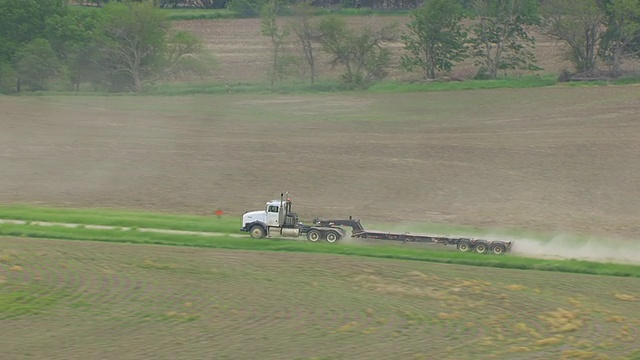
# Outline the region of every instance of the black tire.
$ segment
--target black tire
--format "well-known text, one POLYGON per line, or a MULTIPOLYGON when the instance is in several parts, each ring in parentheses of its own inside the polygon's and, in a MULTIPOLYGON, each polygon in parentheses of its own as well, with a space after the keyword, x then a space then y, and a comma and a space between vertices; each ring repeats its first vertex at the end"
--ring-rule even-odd
POLYGON ((457 245, 457 250, 460 252, 470 252, 472 249, 471 243, 467 240, 461 240, 457 245))
POLYGON ((488 251, 488 245, 484 242, 477 242, 475 245, 474 249, 476 253, 481 254, 486 254, 488 251))
POLYGON ((317 230, 311 230, 307 232, 307 240, 312 242, 316 242, 321 239, 321 235, 319 231, 317 230))
POLYGON ((266 235, 266 231, 263 226, 257 225, 253 225, 250 230, 250 234, 251 238, 260 239, 260 238, 264 238, 266 235))
POLYGON ((506 247, 504 244, 500 243, 495 243, 491 245, 490 250, 494 255, 503 255, 506 251, 506 247))
POLYGON ((328 231, 325 235, 325 239, 330 243, 334 243, 340 239, 340 235, 338 232, 334 231, 328 231))

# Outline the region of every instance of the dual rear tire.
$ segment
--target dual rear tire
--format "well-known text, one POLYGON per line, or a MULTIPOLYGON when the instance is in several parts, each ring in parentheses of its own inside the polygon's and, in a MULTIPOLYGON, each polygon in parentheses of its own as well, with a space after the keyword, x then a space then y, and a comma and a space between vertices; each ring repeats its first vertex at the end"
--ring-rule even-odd
POLYGON ((340 239, 341 237, 339 233, 335 231, 331 230, 323 234, 318 230, 313 229, 308 232, 307 233, 307 239, 312 242, 317 242, 322 239, 323 239, 330 243, 334 243, 340 239))
MULTIPOLYGON (((330 243, 334 243, 341 238, 341 234, 336 231, 332 230, 327 231, 323 233, 318 230, 312 229, 307 234, 307 239, 312 242, 317 242, 322 239, 323 239, 330 243)), ((263 226, 255 225, 250 229, 250 234, 251 238, 257 239, 266 238, 266 230, 263 226)))

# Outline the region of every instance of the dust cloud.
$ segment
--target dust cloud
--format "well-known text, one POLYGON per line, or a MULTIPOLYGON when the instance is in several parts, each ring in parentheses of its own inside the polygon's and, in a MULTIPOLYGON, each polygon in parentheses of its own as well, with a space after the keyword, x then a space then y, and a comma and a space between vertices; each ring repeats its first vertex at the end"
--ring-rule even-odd
MULTIPOLYGON (((587 238, 569 234, 559 234, 544 238, 533 238, 506 236, 500 233, 481 235, 472 235, 467 231, 455 234, 441 231, 433 232, 424 230, 430 226, 402 225, 391 225, 387 224, 382 231, 416 234, 426 234, 439 236, 464 237, 480 238, 490 240, 512 241, 513 244, 510 253, 519 256, 563 260, 572 259, 614 263, 640 264, 640 241, 626 240, 619 239, 587 238)), ((340 242, 351 244, 365 245, 370 244, 365 240, 347 237, 340 242)), ((379 242, 385 243, 381 239, 379 242)))
POLYGON ((543 240, 522 238, 514 239, 511 251, 515 255, 530 257, 538 257, 554 259, 572 259, 618 263, 640 264, 640 242, 635 242, 630 240, 596 239, 598 238, 579 239, 566 235, 558 235, 548 240, 543 240))

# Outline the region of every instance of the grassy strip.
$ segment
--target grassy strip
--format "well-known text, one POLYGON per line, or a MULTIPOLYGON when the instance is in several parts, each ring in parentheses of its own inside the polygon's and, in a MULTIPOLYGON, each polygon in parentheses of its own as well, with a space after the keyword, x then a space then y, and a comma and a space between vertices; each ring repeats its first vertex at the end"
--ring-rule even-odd
MULTIPOLYGON (((257 15, 243 15, 236 11, 228 9, 162 9, 166 14, 167 18, 174 21, 209 19, 223 19, 247 17, 260 17, 257 15)), ((409 14, 409 10, 388 10, 365 8, 356 9, 350 8, 338 8, 334 9, 322 8, 314 8, 311 16, 326 16, 330 15, 351 17, 366 16, 405 16, 409 14)), ((279 15, 285 17, 295 15, 291 9, 286 8, 281 10, 279 15)))
POLYGON ((55 90, 15 93, 16 96, 156 96, 180 96, 201 94, 212 95, 235 94, 255 94, 260 95, 289 94, 343 93, 347 92, 362 91, 372 93, 394 93, 481 90, 511 88, 537 88, 553 86, 580 87, 618 85, 631 85, 640 83, 640 77, 626 77, 609 81, 592 81, 559 83, 553 73, 540 75, 507 77, 494 80, 438 81, 410 83, 406 82, 386 81, 379 82, 366 89, 354 89, 340 82, 325 79, 312 84, 302 81, 291 81, 278 83, 272 88, 268 82, 237 82, 229 86, 218 82, 185 82, 160 84, 150 87, 143 93, 113 93, 97 91, 75 91, 55 90))
POLYGON ((367 91, 378 93, 416 92, 437 91, 449 91, 472 90, 488 89, 511 88, 532 88, 558 85, 557 76, 550 74, 539 75, 512 77, 508 77, 492 80, 476 80, 454 81, 438 81, 414 83, 392 82, 388 81, 375 84, 367 91))
POLYGON ((276 93, 280 94, 313 93, 330 93, 347 91, 350 89, 345 85, 336 81, 328 81, 319 81, 313 84, 302 82, 284 82, 277 84, 272 88, 270 84, 266 82, 249 83, 245 82, 232 83, 229 87, 222 83, 214 82, 190 83, 169 83, 161 84, 149 89, 147 94, 154 95, 167 95, 171 96, 180 95, 207 94, 271 94, 276 93))
POLYGON ((179 215, 153 213, 134 211, 124 211, 105 209, 84 209, 36 207, 24 205, 0 205, 0 219, 6 219, 69 223, 73 223, 89 225, 100 225, 142 228, 150 228, 180 230, 234 233, 240 233, 241 221, 238 217, 223 216, 219 218, 215 216, 179 215))
MULTIPOLYGON (((169 20, 175 21, 192 20, 201 20, 230 19, 243 17, 238 11, 227 9, 209 9, 187 8, 174 9, 168 8, 162 8, 158 10, 163 12, 169 20)), ((332 9, 326 8, 315 8, 312 13, 313 16, 325 16, 329 15, 344 16, 402 16, 410 14, 410 10, 391 10, 364 8, 357 9, 353 8, 336 8, 332 9)), ((74 11, 83 12, 96 12, 102 9, 98 7, 72 5, 71 7, 74 11)), ((282 9, 280 16, 292 16, 293 12, 289 9, 282 9)))
MULTIPOLYGON (((326 93, 345 92, 350 90, 346 85, 338 82, 322 81, 314 84, 294 82, 279 83, 272 89, 268 83, 237 83, 228 87, 223 84, 213 82, 195 83, 182 83, 162 84, 148 90, 148 94, 157 95, 167 95, 222 94, 228 93, 233 94, 270 94, 274 93, 281 94, 326 93)), ((431 82, 410 83, 387 81, 376 83, 364 91, 374 93, 395 93, 418 92, 447 91, 474 90, 508 88, 528 88, 554 86, 558 84, 554 75, 511 77, 494 80, 437 81, 431 82)))
MULTIPOLYGON (((537 88, 553 86, 582 87, 591 86, 628 85, 640 83, 640 77, 630 77, 617 79, 609 82, 579 82, 559 83, 555 74, 545 74, 543 75, 521 76, 507 77, 494 80, 435 81, 431 82, 408 83, 404 82, 386 81, 379 82, 364 90, 358 90, 373 93, 397 93, 476 90, 515 88, 537 88)), ((170 83, 161 84, 149 89, 146 94, 171 96, 182 95, 207 94, 300 94, 313 93, 334 93, 354 91, 358 89, 351 89, 341 82, 324 80, 312 84, 304 82, 283 82, 275 85, 273 89, 267 82, 249 83, 239 82, 228 87, 221 83, 213 82, 191 83, 170 83)))
MULTIPOLYGON (((92 208, 77 209, 73 208, 38 207, 18 204, 19 205, 0 205, 0 219, 70 223, 89 225, 101 225, 138 228, 150 228, 210 232, 218 232, 230 234, 240 233, 241 222, 240 218, 226 215, 221 217, 175 214, 165 214, 139 211, 92 208)), ((570 234, 545 234, 528 232, 520 229, 488 228, 469 226, 429 223, 363 223, 366 229, 393 232, 425 233, 474 237, 497 237, 505 240, 523 238, 549 241, 561 235, 564 239, 578 243, 594 238, 570 234)))
POLYGON ((512 255, 502 256, 493 256, 428 249, 407 248, 399 245, 364 246, 344 244, 317 244, 287 240, 267 239, 256 240, 251 238, 209 237, 145 233, 134 231, 96 230, 81 228, 72 229, 61 227, 44 227, 25 225, 0 225, 0 235, 5 236, 58 239, 104 241, 108 242, 200 247, 224 249, 274 251, 284 251, 359 256, 379 258, 410 260, 477 266, 530 270, 556 271, 561 272, 600 275, 634 277, 640 277, 640 266, 632 265, 602 263, 573 260, 548 260, 525 258, 512 255))
POLYGON ((238 18, 239 14, 235 11, 227 9, 161 9, 168 19, 173 21, 190 20, 202 20, 229 19, 238 18))
MULTIPOLYGON (((101 225, 138 228, 149 228, 226 233, 229 234, 240 233, 241 221, 240 217, 224 216, 220 217, 210 216, 165 214, 128 210, 124 211, 120 210, 93 208, 87 209, 40 207, 25 205, 0 205, 0 219, 70 223, 89 225, 101 225)), ((394 232, 429 233, 444 234, 476 237, 484 235, 489 235, 509 237, 524 237, 538 239, 551 239, 554 235, 531 234, 518 230, 481 228, 468 226, 458 226, 443 224, 419 223, 362 223, 367 229, 394 232)))

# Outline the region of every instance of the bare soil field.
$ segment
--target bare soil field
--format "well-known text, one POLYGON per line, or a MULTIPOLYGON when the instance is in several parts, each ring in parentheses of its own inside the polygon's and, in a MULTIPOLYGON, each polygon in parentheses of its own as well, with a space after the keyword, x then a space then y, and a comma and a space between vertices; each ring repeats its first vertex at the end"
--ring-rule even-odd
MULTIPOLYGON (((269 38, 260 34, 260 19, 221 19, 219 20, 200 20, 178 21, 173 23, 176 29, 192 32, 202 39, 207 47, 218 60, 218 68, 213 78, 222 81, 226 80, 231 83, 261 80, 266 80, 270 62, 271 47, 269 38)), ((534 52, 542 73, 558 74, 565 69, 571 69, 571 64, 564 58, 562 44, 550 37, 540 33, 538 28, 530 28, 531 35, 537 40, 534 52)), ((358 16, 356 17, 343 17, 352 28, 359 29, 366 25, 375 29, 392 24, 396 24, 396 34, 407 33, 406 23, 411 19, 407 16, 358 16)), ((390 79, 403 80, 421 80, 421 74, 403 72, 398 68, 401 55, 405 53, 401 41, 385 43, 392 52, 392 68, 390 72, 390 79)), ((318 57, 317 65, 319 78, 336 78, 344 71, 339 67, 332 67, 330 63, 332 58, 318 48, 316 53, 318 57)), ((475 75, 477 67, 473 64, 474 60, 470 59, 457 65, 450 75, 455 78, 471 78, 475 75)), ((294 43, 294 38, 291 36, 286 46, 287 54, 299 55, 299 50, 294 43)), ((640 71, 640 63, 630 62, 624 65, 628 71, 640 71)), ((291 23, 292 17, 279 18, 279 26, 284 27, 291 23)), ((507 75, 533 74, 527 71, 508 71, 507 75)), ((299 75, 304 77, 305 69, 300 69, 299 75)))
POLYGON ((25 239, 3 239, 0 254, 0 342, 4 359, 193 359, 197 358, 234 359, 293 359, 447 359, 476 358, 543 359, 630 359, 639 357, 637 345, 640 326, 638 279, 482 268, 403 261, 363 259, 342 256, 192 249, 171 247, 25 239))
POLYGON ((217 209, 239 217, 244 211, 261 208, 265 201, 288 189, 301 218, 355 216, 367 224, 383 222, 421 222, 521 229, 548 232, 564 232, 636 240, 640 235, 640 156, 639 90, 638 86, 520 89, 399 94, 348 94, 283 96, 95 97, 0 97, 0 202, 54 206, 124 208, 211 215, 217 209))

